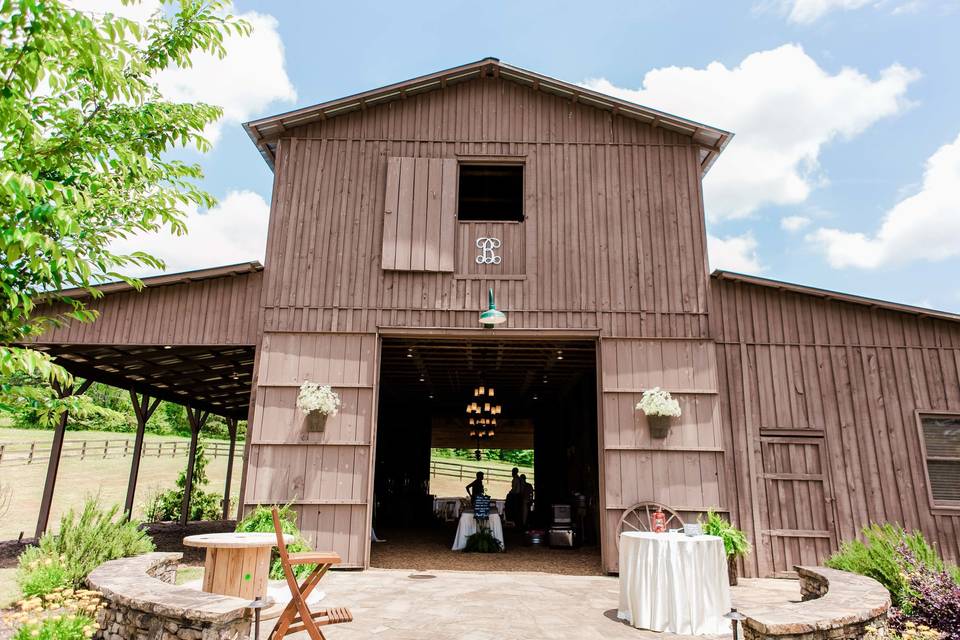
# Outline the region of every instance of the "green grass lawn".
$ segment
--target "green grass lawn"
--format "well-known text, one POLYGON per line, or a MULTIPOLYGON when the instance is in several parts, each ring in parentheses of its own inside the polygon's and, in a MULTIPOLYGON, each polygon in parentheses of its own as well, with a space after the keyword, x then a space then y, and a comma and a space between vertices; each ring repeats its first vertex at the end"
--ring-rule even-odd
MULTIPOLYGON (((497 470, 508 474, 514 466, 518 466, 519 473, 532 477, 533 469, 502 461, 484 460, 480 461, 434 456, 432 461, 463 465, 465 475, 462 479, 455 476, 431 476, 430 481, 430 493, 439 497, 450 497, 467 496, 465 486, 474 479, 475 470, 497 470)), ((498 499, 504 498, 510 489, 510 481, 505 478, 494 480, 487 478, 484 483, 486 492, 492 497, 498 499)))
MULTIPOLYGON (((124 502, 132 457, 103 458, 89 457, 83 460, 76 458, 64 458, 60 464, 51 515, 51 527, 55 529, 61 515, 72 507, 79 506, 87 496, 98 496, 104 505, 124 502)), ((44 460, 27 465, 0 466, 0 485, 12 488, 12 503, 6 516, 0 520, 0 540, 15 539, 21 531, 28 537, 33 536, 48 463, 44 460)), ((177 476, 186 464, 186 455, 174 457, 147 456, 142 458, 136 491, 135 516, 139 516, 144 501, 153 493, 173 487, 177 476)), ((0 443, 25 442, 34 441, 50 443, 53 431, 9 429, 4 427, 0 432, 0 443)), ((226 456, 211 459, 206 471, 211 482, 205 489, 222 494, 226 471, 226 456)), ((129 439, 133 434, 101 432, 67 431, 66 438, 70 440, 82 440, 129 439)), ((231 491, 233 496, 238 495, 243 461, 236 459, 231 491)), ((146 440, 178 440, 187 443, 188 439, 176 436, 158 436, 147 433, 146 440)), ((238 443, 238 452, 242 450, 242 443, 238 443)))

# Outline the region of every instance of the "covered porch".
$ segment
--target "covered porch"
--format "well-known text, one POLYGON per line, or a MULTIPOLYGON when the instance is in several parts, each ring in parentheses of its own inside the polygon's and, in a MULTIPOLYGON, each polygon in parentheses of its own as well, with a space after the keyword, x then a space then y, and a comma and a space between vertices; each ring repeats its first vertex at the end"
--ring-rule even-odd
MULTIPOLYGON (((84 393, 94 381, 128 391, 136 419, 136 431, 124 504, 125 513, 132 515, 147 422, 163 400, 185 406, 190 428, 190 440, 187 455, 186 484, 180 519, 184 525, 190 512, 190 501, 199 439, 211 414, 224 417, 230 438, 222 514, 223 519, 230 518, 230 487, 233 480, 238 421, 248 419, 255 367, 260 287, 263 266, 256 262, 142 279, 145 287, 139 292, 122 282, 101 285, 102 296, 88 303, 100 315, 97 321, 88 325, 73 321, 51 329, 29 345, 50 355, 77 379, 72 387, 54 387, 61 398, 84 393)), ((39 538, 48 528, 69 417, 65 411, 55 426, 35 532, 39 538)), ((88 297, 86 290, 66 291, 68 297, 88 297)), ((42 312, 53 315, 62 309, 53 304, 42 312)))

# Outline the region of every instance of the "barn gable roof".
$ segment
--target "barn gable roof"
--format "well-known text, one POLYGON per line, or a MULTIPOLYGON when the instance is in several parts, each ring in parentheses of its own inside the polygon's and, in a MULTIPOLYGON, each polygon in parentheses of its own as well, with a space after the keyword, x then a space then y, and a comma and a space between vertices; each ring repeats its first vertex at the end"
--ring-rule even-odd
POLYGON ((487 76, 497 77, 523 85, 538 91, 546 92, 625 117, 634 119, 690 137, 700 148, 701 172, 706 172, 733 136, 730 132, 607 95, 573 84, 504 63, 496 58, 489 57, 478 61, 311 106, 255 120, 244 124, 245 129, 269 165, 273 168, 276 139, 287 129, 319 120, 323 120, 417 94, 441 89, 453 84, 487 76))
POLYGON ((812 296, 823 299, 854 304, 915 315, 919 317, 931 318, 955 322, 960 322, 960 314, 952 313, 861 296, 771 279, 748 275, 722 270, 715 270, 712 274, 713 279, 738 282, 775 289, 788 292, 812 296))

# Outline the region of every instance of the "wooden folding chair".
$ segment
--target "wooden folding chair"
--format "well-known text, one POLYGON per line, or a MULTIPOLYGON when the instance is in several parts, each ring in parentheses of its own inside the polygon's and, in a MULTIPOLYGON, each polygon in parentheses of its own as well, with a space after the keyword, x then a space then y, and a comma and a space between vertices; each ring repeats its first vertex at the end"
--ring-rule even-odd
POLYGON ((332 565, 341 562, 340 556, 334 552, 317 552, 287 553, 278 510, 275 506, 272 510, 273 521, 277 537, 277 544, 284 573, 292 598, 279 617, 270 635, 268 640, 278 640, 290 634, 306 631, 312 640, 325 640, 324 636, 318 628, 322 626, 351 622, 353 616, 347 608, 326 609, 311 613, 305 601, 309 594, 332 565), (317 566, 302 583, 298 585, 292 566, 315 563, 317 566))

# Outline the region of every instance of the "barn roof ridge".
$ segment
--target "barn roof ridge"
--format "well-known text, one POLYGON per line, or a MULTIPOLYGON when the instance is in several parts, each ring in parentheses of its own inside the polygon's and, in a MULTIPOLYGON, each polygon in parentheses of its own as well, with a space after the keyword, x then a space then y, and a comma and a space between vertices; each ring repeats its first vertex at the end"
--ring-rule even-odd
POLYGON ((905 313, 954 322, 960 322, 960 314, 911 305, 825 289, 730 271, 717 269, 712 272, 712 278, 755 285, 795 293, 812 296, 837 302, 843 302, 905 313))
POLYGON ((602 93, 571 83, 505 63, 493 56, 476 61, 362 92, 246 122, 244 128, 268 164, 273 169, 274 157, 273 139, 289 128, 340 115, 416 94, 436 90, 458 82, 489 76, 498 77, 600 109, 605 110, 688 136, 701 147, 701 172, 705 174, 733 136, 731 132, 602 93))

